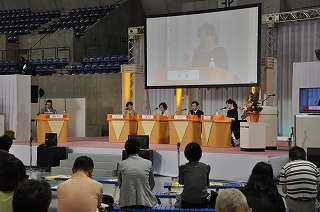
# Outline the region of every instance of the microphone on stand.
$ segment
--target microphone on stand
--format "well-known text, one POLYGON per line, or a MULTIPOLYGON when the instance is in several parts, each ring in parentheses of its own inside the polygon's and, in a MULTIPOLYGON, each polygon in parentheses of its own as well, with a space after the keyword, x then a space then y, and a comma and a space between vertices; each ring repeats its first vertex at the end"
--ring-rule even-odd
POLYGON ((158 110, 158 107, 157 107, 153 110, 158 110))
POLYGON ((227 107, 223 107, 218 110, 228 109, 227 108, 227 107))
POLYGON ((177 147, 178 151, 179 151, 181 144, 179 141, 177 144, 177 147))
POLYGON ((188 108, 184 108, 180 111, 186 111, 187 109, 188 108))
POLYGON ((263 103, 272 96, 277 96, 274 94, 268 94, 266 99, 264 99, 261 103, 262 107, 263 105, 263 103))
POLYGON ((186 62, 186 61, 190 55, 191 54, 193 53, 199 49, 203 48, 202 47, 202 45, 200 45, 198 46, 187 54, 184 58, 183 63, 186 62))

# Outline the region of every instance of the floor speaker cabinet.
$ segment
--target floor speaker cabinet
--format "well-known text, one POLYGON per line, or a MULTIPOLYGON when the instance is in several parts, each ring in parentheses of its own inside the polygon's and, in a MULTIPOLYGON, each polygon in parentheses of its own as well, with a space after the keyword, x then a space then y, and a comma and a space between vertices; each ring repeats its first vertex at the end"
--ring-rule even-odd
POLYGON ((307 160, 313 163, 319 168, 320 166, 320 148, 307 148, 307 160))
POLYGON ((46 133, 45 136, 45 142, 46 146, 50 147, 51 146, 57 146, 57 133, 46 133))
MULTIPOLYGON (((153 164, 153 150, 140 150, 139 155, 141 157, 145 159, 150 160, 153 164)), ((124 160, 128 158, 128 155, 126 151, 124 149, 122 152, 122 160, 124 160)))
POLYGON ((67 147, 61 147, 55 146, 49 147, 42 145, 44 146, 39 146, 37 149, 37 166, 40 167, 48 167, 59 166, 60 164, 60 160, 67 159, 67 147))

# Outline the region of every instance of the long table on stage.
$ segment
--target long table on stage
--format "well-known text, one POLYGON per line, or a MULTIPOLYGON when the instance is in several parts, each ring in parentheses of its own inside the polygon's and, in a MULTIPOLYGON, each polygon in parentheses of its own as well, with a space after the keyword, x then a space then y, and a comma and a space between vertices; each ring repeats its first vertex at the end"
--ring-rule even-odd
POLYGON ((107 115, 107 119, 109 122, 109 142, 126 142, 128 139, 128 135, 136 135, 137 133, 137 120, 136 116, 134 116, 127 114, 109 114, 107 115))
POLYGON ((149 135, 149 143, 156 144, 168 144, 169 142, 169 133, 168 118, 164 116, 157 114, 139 114, 137 115, 138 127, 138 135, 149 135))
POLYGON ((231 145, 231 126, 232 118, 224 117, 225 116, 207 115, 203 115, 201 116, 202 128, 202 146, 219 147, 230 147, 231 145))
POLYGON ((37 141, 40 143, 45 143, 45 134, 48 133, 57 133, 57 142, 67 142, 68 134, 68 121, 71 115, 67 114, 41 114, 36 117, 37 123, 37 141))
POLYGON ((170 126, 170 144, 177 144, 178 142, 184 145, 186 145, 191 142, 195 142, 201 145, 201 124, 200 119, 198 116, 194 115, 169 115, 168 118, 170 126))

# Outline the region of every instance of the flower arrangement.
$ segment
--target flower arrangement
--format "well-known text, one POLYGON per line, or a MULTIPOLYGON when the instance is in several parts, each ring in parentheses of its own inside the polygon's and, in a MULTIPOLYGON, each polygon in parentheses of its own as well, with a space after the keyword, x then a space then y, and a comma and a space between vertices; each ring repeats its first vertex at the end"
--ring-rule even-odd
POLYGON ((241 108, 244 113, 242 116, 243 119, 247 117, 250 114, 255 113, 259 113, 261 112, 263 108, 261 102, 259 98, 259 92, 256 90, 253 94, 252 91, 249 95, 244 97, 245 103, 243 108, 241 108))

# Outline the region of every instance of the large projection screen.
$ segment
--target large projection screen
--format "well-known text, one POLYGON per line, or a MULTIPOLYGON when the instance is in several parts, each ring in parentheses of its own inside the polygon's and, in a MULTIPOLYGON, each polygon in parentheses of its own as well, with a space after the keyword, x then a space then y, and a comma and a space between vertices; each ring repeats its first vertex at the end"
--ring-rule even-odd
POLYGON ((261 15, 261 4, 255 4, 246 6, 206 11, 199 11, 191 13, 174 14, 157 16, 147 16, 145 32, 146 34, 145 44, 146 56, 146 81, 145 88, 205 87, 235 86, 244 87, 260 85, 260 71, 261 15))

